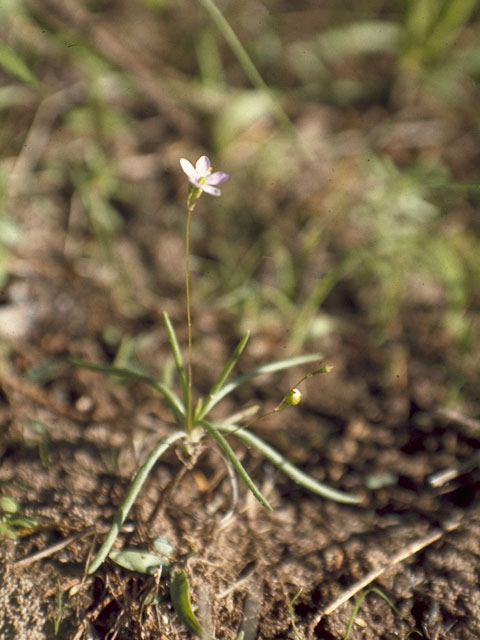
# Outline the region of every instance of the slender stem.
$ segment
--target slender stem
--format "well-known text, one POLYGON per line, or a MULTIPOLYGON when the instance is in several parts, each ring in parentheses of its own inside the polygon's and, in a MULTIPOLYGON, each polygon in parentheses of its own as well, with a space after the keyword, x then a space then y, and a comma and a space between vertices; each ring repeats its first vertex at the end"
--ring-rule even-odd
POLYGON ((189 197, 188 208, 188 212, 186 228, 185 247, 185 274, 186 296, 187 326, 187 431, 190 435, 193 427, 192 420, 193 411, 192 406, 192 334, 191 311, 189 263, 190 251, 190 235, 192 216, 195 203, 189 197))

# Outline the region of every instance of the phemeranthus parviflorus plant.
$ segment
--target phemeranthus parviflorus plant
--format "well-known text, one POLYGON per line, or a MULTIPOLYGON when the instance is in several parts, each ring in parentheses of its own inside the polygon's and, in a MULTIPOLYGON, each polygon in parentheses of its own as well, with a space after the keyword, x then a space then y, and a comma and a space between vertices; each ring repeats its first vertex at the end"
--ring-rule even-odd
POLYGON ((142 381, 159 391, 179 426, 178 430, 165 437, 153 448, 136 474, 101 546, 87 570, 91 575, 103 562, 111 550, 117 536, 142 486, 156 462, 175 443, 182 441, 184 445, 197 443, 204 438, 213 438, 238 475, 254 495, 268 510, 272 508, 250 477, 227 440, 227 436, 233 436, 255 448, 267 459, 298 484, 317 494, 332 500, 345 503, 358 503, 359 497, 329 487, 304 473, 289 462, 284 456, 253 433, 249 428, 256 422, 267 415, 279 412, 300 402, 302 395, 298 387, 305 379, 330 370, 330 366, 322 366, 302 377, 273 410, 245 424, 236 416, 227 417, 221 422, 209 420, 209 413, 223 398, 243 384, 256 377, 319 360, 320 356, 316 354, 295 357, 262 365, 228 382, 230 374, 247 344, 249 332, 245 333, 206 396, 194 398, 194 388, 192 370, 192 332, 189 259, 190 253, 190 232, 193 213, 199 199, 203 193, 219 197, 222 191, 217 187, 230 177, 222 171, 213 172, 209 158, 202 155, 194 166, 182 157, 180 164, 189 181, 185 243, 185 277, 187 334, 186 367, 176 334, 168 315, 164 312, 164 320, 177 375, 177 386, 168 386, 160 380, 136 371, 112 366, 75 361, 76 365, 130 379, 142 381))

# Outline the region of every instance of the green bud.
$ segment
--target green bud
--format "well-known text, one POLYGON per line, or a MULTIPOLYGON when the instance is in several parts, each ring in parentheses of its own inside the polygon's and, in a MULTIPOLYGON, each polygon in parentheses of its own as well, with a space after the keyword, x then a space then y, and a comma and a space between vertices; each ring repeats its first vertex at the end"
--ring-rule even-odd
POLYGON ((281 411, 285 409, 290 406, 294 406, 299 404, 303 398, 303 394, 298 388, 294 387, 287 393, 281 402, 276 409, 276 411, 281 411))
POLYGON ((292 388, 288 393, 285 398, 287 404, 292 405, 298 405, 301 401, 303 397, 303 395, 301 391, 297 388, 292 388))
POLYGON ((334 367, 331 365, 327 364, 314 371, 310 374, 308 374, 308 378, 319 374, 328 373, 332 371, 334 367))

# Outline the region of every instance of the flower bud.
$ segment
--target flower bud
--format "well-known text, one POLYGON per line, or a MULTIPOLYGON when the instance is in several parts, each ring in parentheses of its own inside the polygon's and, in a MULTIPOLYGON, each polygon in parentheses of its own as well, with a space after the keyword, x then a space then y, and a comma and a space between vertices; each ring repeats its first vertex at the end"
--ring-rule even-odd
POLYGON ((288 393, 285 398, 286 403, 289 405, 297 405, 302 401, 303 395, 301 391, 297 388, 292 388, 288 393))
POLYGON ((286 394, 281 403, 277 407, 276 411, 281 411, 285 409, 290 406, 294 406, 299 404, 303 398, 303 394, 298 388, 294 387, 286 394))

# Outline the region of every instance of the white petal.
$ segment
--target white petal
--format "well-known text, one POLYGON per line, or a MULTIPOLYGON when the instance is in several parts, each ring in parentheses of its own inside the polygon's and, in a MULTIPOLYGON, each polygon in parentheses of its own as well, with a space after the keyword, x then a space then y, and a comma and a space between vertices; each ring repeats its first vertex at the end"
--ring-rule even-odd
POLYGON ((195 167, 196 172, 198 177, 206 177, 209 173, 211 165, 210 159, 206 156, 201 156, 197 161, 195 167))
POLYGON ((188 176, 190 180, 195 181, 197 181, 197 173, 195 169, 191 163, 186 159, 181 157, 180 162, 182 169, 187 176, 188 176))
POLYGON ((221 194, 221 190, 213 186, 206 184, 205 184, 201 186, 202 190, 203 191, 211 195, 216 196, 220 196, 221 194))

